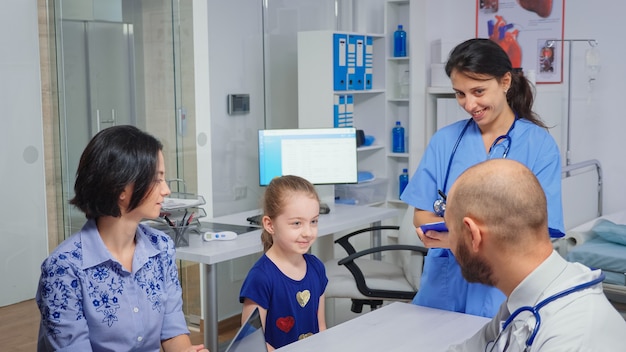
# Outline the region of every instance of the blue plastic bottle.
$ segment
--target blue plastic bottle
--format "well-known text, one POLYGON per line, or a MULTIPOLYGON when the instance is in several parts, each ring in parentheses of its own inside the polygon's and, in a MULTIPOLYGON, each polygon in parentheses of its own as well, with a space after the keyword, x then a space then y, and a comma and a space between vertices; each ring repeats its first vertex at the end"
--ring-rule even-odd
POLYGON ((395 153, 404 153, 405 151, 404 138, 404 127, 401 126, 401 122, 397 120, 395 126, 392 130, 392 152, 395 153))
POLYGON ((398 25, 397 29, 394 33, 394 57, 405 57, 407 56, 406 37, 406 33, 403 29, 403 25, 398 25))
POLYGON ((408 170, 409 169, 404 168, 402 171, 402 172, 399 177, 399 196, 398 194, 399 198, 406 187, 409 181, 408 170))

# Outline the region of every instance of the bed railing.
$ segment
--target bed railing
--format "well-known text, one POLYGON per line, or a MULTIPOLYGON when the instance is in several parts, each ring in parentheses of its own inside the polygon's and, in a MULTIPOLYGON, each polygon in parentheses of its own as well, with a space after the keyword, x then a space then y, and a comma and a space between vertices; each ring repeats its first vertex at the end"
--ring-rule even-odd
MULTIPOLYGON (((565 220, 572 219, 576 221, 583 221, 585 217, 592 218, 602 216, 602 167, 599 160, 591 159, 564 166, 561 171, 563 187, 563 214, 565 220), (587 204, 580 204, 591 202, 590 197, 596 198, 597 204, 596 214, 590 215, 591 209, 580 210, 574 208, 582 208, 587 204), (593 190, 589 191, 589 183, 587 174, 591 171, 595 171, 597 178, 593 179, 597 196, 595 196, 593 190), (572 183, 577 181, 572 180, 578 175, 584 175, 579 177, 585 184, 572 183), (571 185, 571 192, 566 188, 571 185)), ((570 228, 569 227, 566 220, 566 229, 570 228)), ((573 226, 579 224, 569 224, 573 226)))

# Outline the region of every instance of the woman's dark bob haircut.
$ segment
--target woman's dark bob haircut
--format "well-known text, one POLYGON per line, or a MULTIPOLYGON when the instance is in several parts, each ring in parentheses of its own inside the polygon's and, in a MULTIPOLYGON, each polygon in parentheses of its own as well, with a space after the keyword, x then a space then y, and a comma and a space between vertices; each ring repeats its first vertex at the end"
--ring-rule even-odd
POLYGON ((87 219, 93 219, 103 216, 120 217, 119 196, 127 186, 132 186, 132 193, 129 203, 128 212, 139 206, 146 196, 155 186, 159 152, 163 149, 162 143, 149 134, 129 125, 120 125, 105 129, 96 134, 87 145, 81 156, 76 175, 76 180, 74 188, 75 196, 69 202, 85 213, 87 219))

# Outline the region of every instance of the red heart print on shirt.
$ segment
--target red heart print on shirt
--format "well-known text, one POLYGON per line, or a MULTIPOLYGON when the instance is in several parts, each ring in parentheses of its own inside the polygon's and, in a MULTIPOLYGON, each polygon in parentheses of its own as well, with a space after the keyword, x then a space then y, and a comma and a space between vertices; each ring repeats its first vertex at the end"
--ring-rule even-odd
POLYGON ((282 317, 277 319, 276 322, 276 326, 282 331, 286 333, 287 333, 291 330, 295 323, 295 319, 291 316, 286 316, 288 317, 282 317))

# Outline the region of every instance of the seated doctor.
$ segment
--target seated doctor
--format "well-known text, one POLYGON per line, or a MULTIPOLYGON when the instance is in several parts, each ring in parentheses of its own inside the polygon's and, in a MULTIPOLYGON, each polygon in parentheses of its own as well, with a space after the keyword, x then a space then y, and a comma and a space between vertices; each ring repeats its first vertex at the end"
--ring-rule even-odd
POLYGON ((552 248, 547 225, 547 204, 545 194, 535 175, 524 165, 516 161, 505 159, 492 159, 468 168, 452 186, 448 196, 445 217, 451 249, 460 264, 462 274, 466 280, 494 286, 501 290, 507 297, 495 317, 472 337, 459 345, 450 346, 449 351, 625 351, 626 322, 608 301, 602 290, 603 273, 599 270, 592 270, 582 264, 567 262, 552 248))

